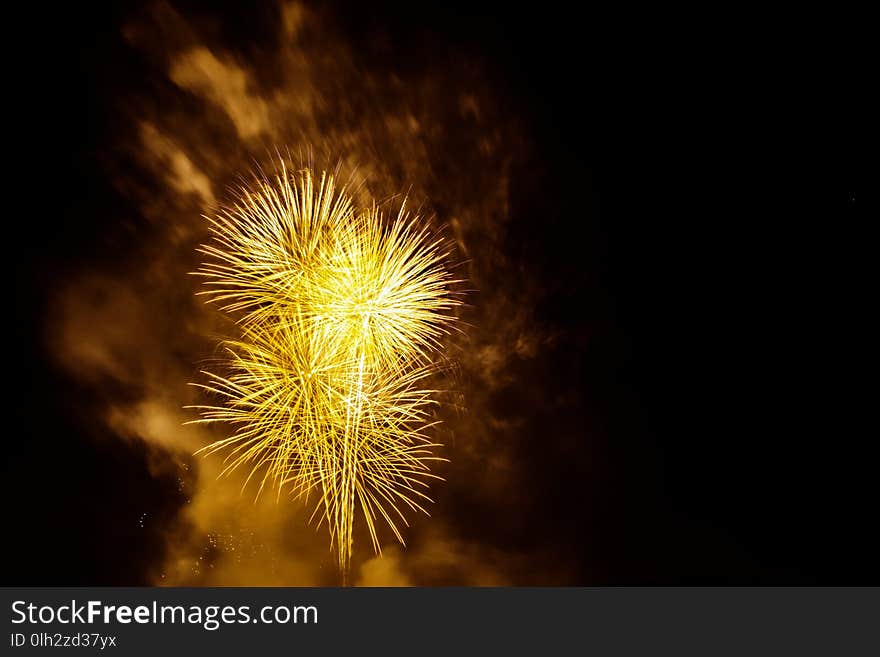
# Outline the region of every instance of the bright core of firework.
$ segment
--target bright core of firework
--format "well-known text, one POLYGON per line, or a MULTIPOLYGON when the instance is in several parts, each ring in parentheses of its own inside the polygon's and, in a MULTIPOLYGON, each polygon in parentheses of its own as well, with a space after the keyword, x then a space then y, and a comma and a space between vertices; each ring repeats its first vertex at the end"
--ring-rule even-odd
POLYGON ((344 187, 338 187, 333 176, 323 172, 318 180, 308 169, 290 172, 282 162, 277 173, 238 190, 238 201, 211 218, 213 241, 200 249, 207 259, 197 273, 206 279, 204 295, 237 320, 241 337, 224 342, 223 356, 201 386, 219 401, 198 407, 203 421, 228 423, 232 435, 203 448, 204 453, 225 452, 226 472, 241 467, 250 469, 247 481, 259 481, 258 491, 288 489, 299 498, 316 500, 312 518, 327 523, 343 576, 351 561, 355 518, 363 518, 376 552, 381 552, 375 521, 384 520, 401 543, 406 511, 425 511, 426 491, 437 445, 429 437, 435 392, 426 381, 437 370, 442 340, 455 324, 453 312, 460 302, 450 288, 457 282, 445 266, 448 256, 443 241, 426 228, 420 218, 403 210, 389 219, 375 207, 358 210, 344 187))

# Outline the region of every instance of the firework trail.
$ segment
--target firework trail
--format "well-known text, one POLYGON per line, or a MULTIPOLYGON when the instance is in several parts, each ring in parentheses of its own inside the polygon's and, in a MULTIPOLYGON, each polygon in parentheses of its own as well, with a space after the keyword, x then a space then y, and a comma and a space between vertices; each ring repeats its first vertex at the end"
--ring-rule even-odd
POLYGON ((312 519, 327 523, 344 579, 351 559, 355 518, 362 516, 377 554, 381 549, 375 521, 382 519, 403 544, 400 522, 406 525, 406 511, 425 511, 431 462, 439 459, 429 435, 435 392, 426 381, 437 371, 442 339, 455 327, 454 311, 461 302, 451 288, 457 283, 445 266, 448 256, 444 242, 430 232, 419 218, 402 209, 395 218, 385 218, 375 206, 365 210, 355 208, 350 195, 326 172, 317 180, 308 169, 290 172, 283 162, 275 175, 238 190, 238 201, 211 218, 213 241, 199 249, 208 258, 197 273, 205 279, 202 293, 237 321, 242 335, 223 344, 224 356, 200 386, 220 402, 199 407, 203 421, 230 424, 233 434, 203 448, 202 453, 225 452, 225 473, 242 466, 250 469, 246 482, 259 480, 258 494, 272 488, 279 497, 285 488, 303 500, 316 499, 312 519))

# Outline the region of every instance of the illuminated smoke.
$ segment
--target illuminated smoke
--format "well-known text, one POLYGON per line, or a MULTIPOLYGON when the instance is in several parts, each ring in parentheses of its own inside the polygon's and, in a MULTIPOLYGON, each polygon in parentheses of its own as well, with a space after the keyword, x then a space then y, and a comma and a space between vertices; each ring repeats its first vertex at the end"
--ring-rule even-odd
MULTIPOLYGON (((222 458, 191 458, 194 451, 229 436, 225 425, 183 424, 199 416, 180 407, 205 403, 204 393, 188 385, 219 356, 217 341, 237 334, 227 315, 197 299, 198 279, 187 275, 201 265, 196 249, 209 238, 203 215, 232 198, 240 173, 274 160, 273 145, 288 144, 295 155, 312 148, 319 163, 343 154, 336 180, 347 180, 354 169, 363 183, 349 189, 356 207, 398 207, 403 189, 421 215, 433 215, 453 239, 461 274, 475 290, 473 306, 461 308, 462 322, 472 326, 459 346, 443 345, 460 365, 454 387, 462 395, 434 411, 444 422, 432 433, 452 462, 431 466, 446 482, 432 489, 431 519, 411 514, 406 549, 392 547, 375 559, 368 549, 353 552, 350 581, 363 584, 488 584, 566 582, 568 558, 555 543, 537 558, 482 533, 474 524, 503 518, 513 531, 529 532, 528 520, 510 509, 527 508, 532 495, 523 484, 532 466, 521 458, 522 428, 532 413, 555 414, 566 401, 532 392, 527 404, 500 408, 496 397, 516 381, 520 389, 530 385, 521 368, 537 362, 555 335, 533 312, 540 290, 529 284, 507 242, 512 171, 522 165, 527 144, 523 128, 492 94, 493 87, 479 63, 439 52, 402 78, 394 72, 366 68, 327 15, 293 2, 280 4, 276 38, 249 50, 234 47, 215 30, 216 16, 183 15, 167 3, 160 1, 127 19, 122 35, 146 70, 127 97, 113 100, 123 130, 101 152, 108 174, 127 206, 115 218, 107 259, 84 262, 58 285, 46 326, 53 353, 70 377, 93 394, 95 408, 84 422, 147 453, 149 471, 178 485, 179 502, 161 527, 152 513, 140 528, 141 509, 129 521, 133 530, 159 533, 166 551, 155 554, 147 582, 189 586, 248 585, 336 585, 338 566, 324 535, 308 528, 312 509, 296 501, 277 505, 274 495, 241 495, 246 468, 222 477, 222 458)), ((365 546, 371 539, 361 522, 354 539, 365 546)), ((376 528, 384 544, 388 530, 376 528)))

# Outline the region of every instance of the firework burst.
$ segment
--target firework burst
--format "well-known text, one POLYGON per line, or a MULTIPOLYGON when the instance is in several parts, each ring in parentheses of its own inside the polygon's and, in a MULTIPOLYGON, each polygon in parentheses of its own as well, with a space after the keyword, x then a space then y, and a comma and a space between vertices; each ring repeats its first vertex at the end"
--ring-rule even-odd
POLYGON ((223 422, 231 426, 231 435, 203 448, 203 453, 225 452, 226 472, 242 467, 249 469, 247 481, 259 480, 258 494, 273 488, 278 497, 286 489, 303 500, 316 499, 312 518, 327 524, 344 578, 351 560, 355 519, 362 516, 376 552, 381 552, 376 521, 384 521, 402 544, 407 511, 425 511, 431 462, 439 459, 430 432, 436 395, 427 382, 437 372, 442 340, 455 326, 454 312, 460 301, 452 290, 456 283, 446 266, 447 249, 418 216, 402 210, 393 218, 386 218, 375 205, 365 210, 356 209, 348 192, 326 173, 316 180, 308 169, 290 172, 283 163, 275 175, 238 190, 238 201, 211 218, 213 241, 200 249, 207 259, 197 273, 204 278, 204 296, 235 318, 242 335, 223 344, 224 356, 200 386, 219 402, 200 406, 201 422, 223 422))

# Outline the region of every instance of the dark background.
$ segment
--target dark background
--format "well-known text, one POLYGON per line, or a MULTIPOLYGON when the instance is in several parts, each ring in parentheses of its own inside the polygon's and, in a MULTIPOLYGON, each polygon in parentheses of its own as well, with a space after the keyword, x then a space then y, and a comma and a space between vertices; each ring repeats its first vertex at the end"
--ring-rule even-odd
MULTIPOLYGON (((588 313, 599 338, 568 341, 573 347, 546 385, 577 392, 591 431, 590 455, 603 465, 586 482, 578 478, 577 451, 556 468, 539 462, 532 493, 548 509, 539 529, 585 555, 576 584, 853 584, 880 583, 877 555, 877 421, 869 413, 876 369, 869 365, 870 312, 876 304, 874 253, 867 229, 876 198, 876 153, 868 137, 878 109, 869 98, 867 19, 856 14, 773 16, 762 12, 614 11, 590 3, 577 13, 548 5, 441 3, 434 7, 381 2, 328 8, 361 51, 367 68, 423 66, 440 47, 487 61, 500 96, 523 118, 534 144, 527 178, 514 185, 510 245, 539 280, 575 280, 579 293, 547 298, 539 310, 577 336, 588 313), (394 45, 393 56, 375 46, 377 33, 394 45)), ((44 345, 47 293, 78 261, 108 257, 104 229, 127 205, 106 179, 96 154, 119 127, 110 100, 137 86, 138 63, 122 42, 118 25, 136 4, 115 2, 29 9, 7 16, 7 30, 18 33, 7 61, 7 186, 5 254, 13 261, 15 304, 8 308, 6 415, 10 419, 4 444, 5 527, 3 584, 141 584, 161 538, 115 531, 113 518, 146 507, 160 519, 175 504, 130 446, 82 435, 93 400, 51 364, 44 345)), ((241 4, 218 10, 233 42, 261 36, 270 18, 241 4)))

